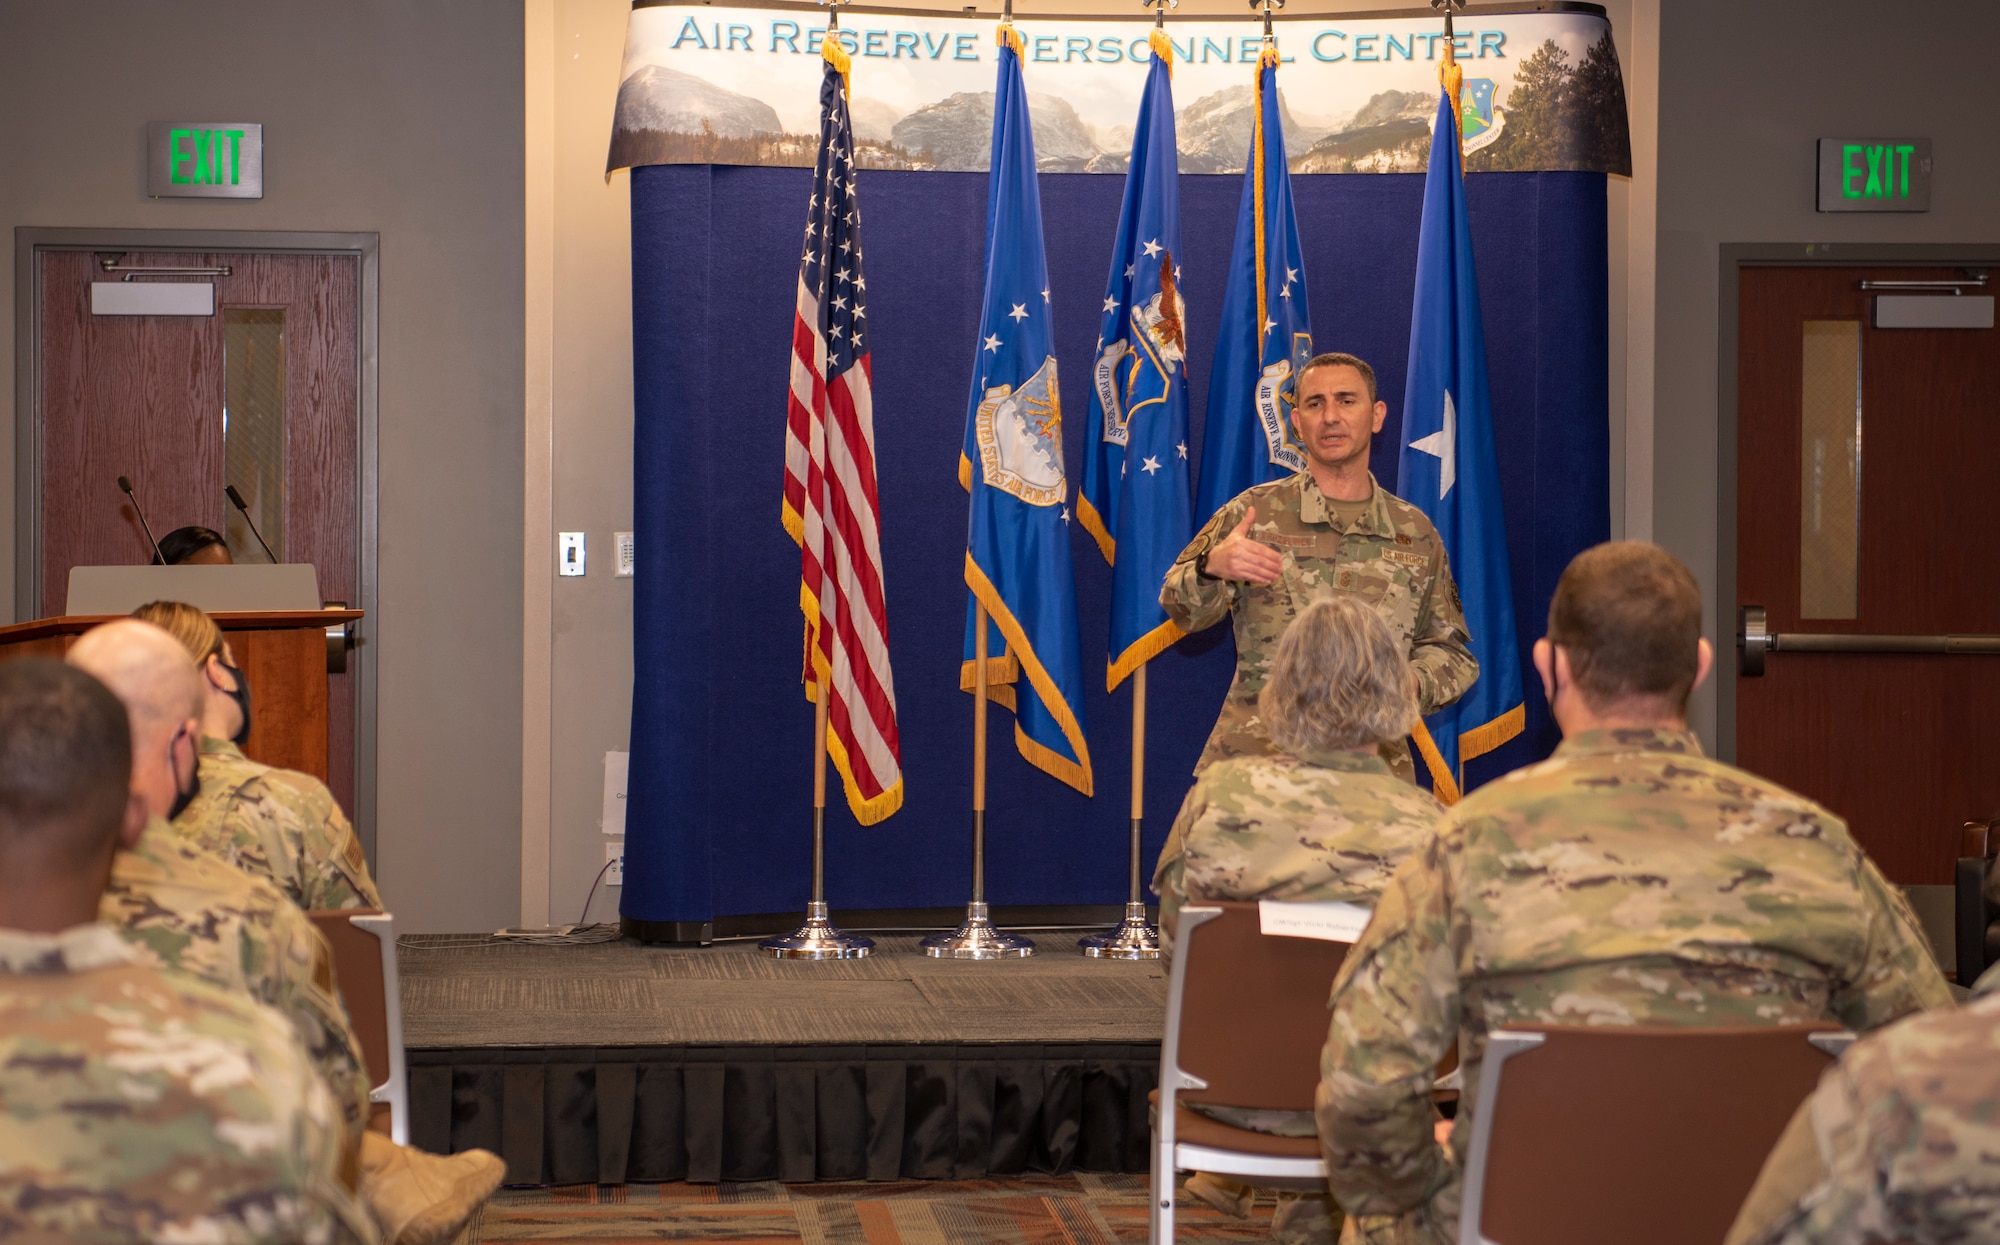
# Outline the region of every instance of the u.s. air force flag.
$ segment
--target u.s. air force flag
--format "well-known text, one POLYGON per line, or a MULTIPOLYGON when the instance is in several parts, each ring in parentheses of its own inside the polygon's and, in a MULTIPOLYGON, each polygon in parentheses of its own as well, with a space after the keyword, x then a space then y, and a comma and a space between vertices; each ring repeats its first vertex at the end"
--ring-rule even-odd
POLYGON ((1422 749, 1437 786, 1459 785, 1463 762, 1496 748, 1524 729, 1522 682, 1514 619, 1506 538, 1495 451, 1480 306, 1459 153, 1456 66, 1447 62, 1427 172, 1418 255, 1398 493, 1429 515, 1442 537, 1458 584, 1480 678, 1459 701, 1427 719, 1438 756, 1422 749))
POLYGON ((1195 519, 1201 524, 1246 488, 1305 470, 1306 458, 1292 435, 1289 417, 1296 374, 1313 353, 1302 253, 1291 190, 1276 82, 1278 59, 1275 44, 1267 41, 1260 59, 1257 81, 1257 107, 1209 388, 1195 519))
MULTIPOLYGON (((992 697, 1015 711, 1017 748, 1030 762, 1086 794, 1092 792, 1092 773, 1082 721, 1082 672, 1068 526, 1070 517, 1036 164, 1021 65, 1022 43, 1011 24, 1002 23, 991 154, 983 310, 959 473, 971 497, 965 581, 990 618, 988 674, 992 697)), ((967 691, 975 687, 976 612, 969 607, 961 681, 967 691)))
POLYGON ((1171 88, 1172 44, 1157 29, 1151 37, 1152 59, 1136 127, 1093 366, 1089 422, 1085 436, 1083 489, 1077 515, 1113 567, 1107 687, 1111 688, 1182 637, 1158 601, 1166 573, 1192 536, 1187 435, 1185 304, 1177 288, 1181 276, 1175 127, 1171 88))

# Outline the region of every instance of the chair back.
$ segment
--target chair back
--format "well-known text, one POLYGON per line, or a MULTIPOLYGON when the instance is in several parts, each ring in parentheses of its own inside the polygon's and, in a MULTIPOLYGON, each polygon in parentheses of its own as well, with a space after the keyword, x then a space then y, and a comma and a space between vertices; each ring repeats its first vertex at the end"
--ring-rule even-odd
POLYGON ((1960 831, 1960 847, 1954 875, 1954 902, 1953 973, 1959 985, 1970 987, 1996 959, 1996 942, 2000 942, 2000 932, 1995 929, 1997 913, 1987 899, 1987 885, 1996 854, 2000 854, 2000 821, 1975 820, 1964 823, 1960 831))
POLYGON ((399 980, 392 916, 377 910, 310 910, 307 915, 332 948, 339 990, 364 1058, 372 1088, 371 1101, 390 1105, 392 1136, 399 1145, 408 1143, 408 1110, 399 980))
POLYGON ((1263 934, 1257 902, 1206 902, 1181 909, 1170 981, 1167 1023, 1163 1052, 1163 1089, 1182 1089, 1181 1099, 1249 1108, 1312 1110, 1319 1077, 1320 1053, 1328 1035, 1330 987, 1350 944, 1303 937, 1263 934))
POLYGON ((1580 1245, 1616 1240, 1623 1245, 1720 1245, 1778 1137, 1851 1035, 1824 1024, 1738 1028, 1627 1027, 1506 1029, 1489 1034, 1466 1165, 1460 1245, 1580 1245))

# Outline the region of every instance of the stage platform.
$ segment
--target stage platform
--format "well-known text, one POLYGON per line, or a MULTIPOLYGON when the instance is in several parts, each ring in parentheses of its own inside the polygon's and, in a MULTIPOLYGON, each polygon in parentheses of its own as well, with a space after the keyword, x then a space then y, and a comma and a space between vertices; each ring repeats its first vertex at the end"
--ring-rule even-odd
POLYGON ((1023 961, 957 962, 925 958, 916 933, 872 933, 878 948, 868 959, 812 963, 776 960, 759 952, 754 938, 697 948, 645 946, 633 941, 547 947, 472 936, 413 936, 400 939, 403 1008, 412 1105, 412 1142, 436 1153, 487 1147, 507 1159, 509 1184, 666 1181, 971 1179, 1024 1172, 1143 1171, 1147 1165, 1147 1094, 1155 1085, 1167 985, 1161 963, 1088 960, 1074 951, 1081 930, 1018 930, 1035 938, 1039 953, 1023 961))

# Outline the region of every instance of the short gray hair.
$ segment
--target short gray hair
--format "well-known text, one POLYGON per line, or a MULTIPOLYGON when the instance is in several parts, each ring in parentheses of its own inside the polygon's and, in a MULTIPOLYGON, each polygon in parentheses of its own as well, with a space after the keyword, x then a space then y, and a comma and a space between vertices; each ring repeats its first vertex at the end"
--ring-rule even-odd
POLYGON ((1284 752, 1326 751, 1394 743, 1411 732, 1418 716, 1408 658, 1379 613, 1355 598, 1342 596, 1316 600, 1297 616, 1280 639, 1258 707, 1274 744, 1284 752))

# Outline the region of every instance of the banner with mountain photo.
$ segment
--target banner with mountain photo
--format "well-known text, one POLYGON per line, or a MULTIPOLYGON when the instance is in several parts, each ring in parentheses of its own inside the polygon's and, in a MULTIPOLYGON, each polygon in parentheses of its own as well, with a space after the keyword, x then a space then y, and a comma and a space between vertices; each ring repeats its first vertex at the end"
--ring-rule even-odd
MULTIPOLYGON (((827 11, 814 4, 778 3, 757 7, 667 3, 637 5, 630 15, 607 170, 654 164, 812 166, 818 148, 817 76, 800 65, 821 55, 827 11)), ((1630 149, 1622 78, 1608 20, 1596 11, 1482 12, 1463 14, 1452 46, 1465 74, 1461 123, 1468 171, 1590 171, 1630 175, 1630 149)), ((1279 106, 1292 173, 1420 173, 1427 167, 1444 34, 1436 17, 1414 13, 1399 17, 1276 16, 1274 26, 1283 70, 1279 106)), ((993 81, 992 16, 893 13, 844 9, 837 36, 868 73, 855 75, 851 107, 858 167, 981 172, 987 168, 994 104, 993 81)), ((1152 18, 1141 11, 1131 19, 1023 17, 1019 27, 1037 88, 1028 98, 1039 172, 1125 173, 1132 140, 1132 120, 1146 79, 1152 18)), ((1250 143, 1262 23, 1246 20, 1169 20, 1166 31, 1174 46, 1180 172, 1242 175, 1250 143)))

